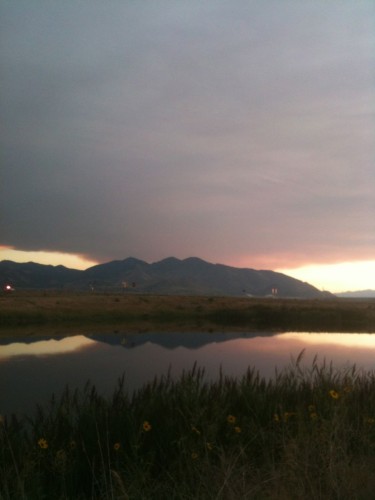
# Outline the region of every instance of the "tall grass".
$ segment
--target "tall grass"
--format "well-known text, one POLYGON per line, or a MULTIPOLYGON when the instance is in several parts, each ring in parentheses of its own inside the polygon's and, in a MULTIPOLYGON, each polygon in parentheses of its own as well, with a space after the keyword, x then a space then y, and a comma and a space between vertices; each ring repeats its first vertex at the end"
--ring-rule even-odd
POLYGON ((288 368, 267 381, 250 367, 242 379, 232 379, 221 374, 217 381, 208 382, 202 369, 195 366, 175 381, 170 375, 154 380, 130 396, 124 389, 124 379, 120 380, 111 398, 103 398, 90 383, 81 391, 71 391, 67 388, 60 399, 52 398, 47 410, 39 407, 32 418, 2 417, 0 423, 0 500, 17 499, 233 499, 371 499, 375 486, 375 375, 371 372, 362 372, 353 367, 344 371, 335 370, 331 364, 314 362, 310 368, 302 368, 302 353, 288 368))

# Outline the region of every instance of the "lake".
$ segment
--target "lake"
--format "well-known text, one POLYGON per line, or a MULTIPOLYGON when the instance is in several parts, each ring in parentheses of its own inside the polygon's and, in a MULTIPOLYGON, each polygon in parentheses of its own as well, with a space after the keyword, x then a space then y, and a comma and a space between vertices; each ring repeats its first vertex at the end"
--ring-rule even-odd
POLYGON ((276 368, 280 371, 291 363, 304 350, 303 365, 310 366, 315 355, 321 361, 332 362, 335 367, 340 368, 356 365, 358 369, 375 370, 375 335, 362 333, 304 333, 298 332, 276 333, 272 332, 226 333, 169 333, 158 333, 76 335, 63 337, 0 338, 0 414, 30 413, 35 409, 36 403, 46 403, 54 392, 58 396, 68 384, 70 388, 82 388, 89 379, 101 393, 111 395, 118 379, 125 373, 125 386, 131 393, 153 378, 167 373, 170 368, 173 377, 180 375, 183 370, 190 370, 196 362, 199 367, 204 367, 207 379, 213 379, 218 376, 221 368, 225 375, 241 377, 249 366, 254 367, 266 378, 273 376, 276 368))

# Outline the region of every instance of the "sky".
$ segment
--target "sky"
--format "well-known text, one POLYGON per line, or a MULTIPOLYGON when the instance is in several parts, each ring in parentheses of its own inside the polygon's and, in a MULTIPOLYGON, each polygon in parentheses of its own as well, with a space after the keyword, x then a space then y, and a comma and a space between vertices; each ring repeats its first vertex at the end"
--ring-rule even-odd
POLYGON ((135 257, 152 263, 172 255, 182 259, 192 256, 237 267, 278 270, 326 290, 339 291, 375 288, 375 150, 374 89, 375 3, 371 0, 190 0, 148 1, 138 0, 82 1, 2 0, 0 7, 0 111, 2 119, 0 139, 0 260, 31 261, 83 269, 97 263, 135 257))

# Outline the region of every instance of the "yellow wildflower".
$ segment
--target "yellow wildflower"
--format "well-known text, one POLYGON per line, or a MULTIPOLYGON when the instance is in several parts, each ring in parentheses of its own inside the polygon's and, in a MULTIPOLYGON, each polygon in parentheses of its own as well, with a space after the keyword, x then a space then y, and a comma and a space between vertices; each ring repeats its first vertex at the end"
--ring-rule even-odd
POLYGON ((66 454, 64 450, 62 449, 61 449, 56 452, 56 459, 59 460, 65 460, 66 458, 66 454))
POLYGON ((330 390, 329 393, 330 396, 334 399, 338 399, 339 397, 339 393, 334 390, 330 390))
POLYGON ((60 470, 60 472, 64 472, 66 467, 67 459, 66 453, 63 449, 59 449, 61 450, 58 450, 55 456, 55 462, 54 464, 57 470, 60 470))
POLYGON ((230 424, 234 424, 236 421, 236 417, 232 415, 228 415, 227 418, 227 422, 230 424))
POLYGON ((120 447, 121 447, 120 443, 116 442, 113 446, 113 448, 115 451, 119 451, 120 447))
POLYGON ((297 414, 294 412, 285 412, 283 416, 284 421, 287 422, 289 419, 291 417, 297 414))
POLYGON ((38 444, 41 449, 47 449, 48 447, 48 443, 46 439, 42 438, 41 437, 38 441, 38 444))
POLYGON ((151 424, 147 421, 144 421, 143 426, 142 426, 144 431, 147 432, 149 432, 152 428, 151 424))
POLYGON ((61 450, 58 450, 55 457, 56 463, 59 466, 64 466, 66 462, 66 458, 67 459, 65 451, 63 449, 59 449, 61 450))
POLYGON ((235 432, 237 433, 241 433, 241 428, 239 426, 235 426, 234 429, 235 432))

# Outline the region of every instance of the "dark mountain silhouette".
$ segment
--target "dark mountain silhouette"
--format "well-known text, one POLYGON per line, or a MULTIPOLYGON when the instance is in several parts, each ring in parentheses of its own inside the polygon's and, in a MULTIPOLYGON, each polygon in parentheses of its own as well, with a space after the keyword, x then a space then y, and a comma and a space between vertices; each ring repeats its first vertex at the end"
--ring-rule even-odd
POLYGON ((274 271, 236 268, 220 264, 213 264, 194 257, 181 260, 172 257, 150 264, 134 258, 111 262, 94 266, 84 271, 69 269, 62 266, 48 266, 32 263, 21 264, 9 261, 0 261, 0 284, 10 283, 17 289, 49 289, 114 291, 123 291, 129 293, 146 293, 192 295, 251 296, 261 297, 265 296, 307 298, 323 298, 332 294, 321 291, 309 284, 274 271))
POLYGON ((61 265, 57 266, 45 265, 37 264, 32 262, 21 264, 6 260, 0 262, 0 285, 3 286, 8 283, 19 289, 28 288, 33 288, 38 289, 63 288, 68 287, 78 279, 82 271, 67 268, 61 265))
MULTIPOLYGON (((197 334, 194 332, 187 333, 177 332, 155 332, 151 333, 142 333, 130 334, 132 333, 97 334, 83 335, 94 341, 104 343, 113 346, 120 346, 126 349, 132 349, 148 343, 155 344, 167 349, 171 350, 182 347, 192 350, 197 349, 212 343, 221 343, 237 339, 261 337, 274 335, 272 333, 258 332, 217 332, 207 333, 201 332, 197 334)), ((31 344, 42 341, 56 340, 58 343, 66 337, 61 336, 51 336, 16 337, 0 337, 0 346, 6 346, 15 342, 25 344, 31 344)))

